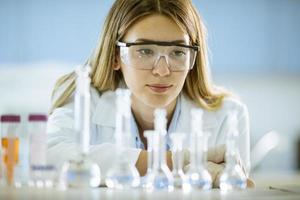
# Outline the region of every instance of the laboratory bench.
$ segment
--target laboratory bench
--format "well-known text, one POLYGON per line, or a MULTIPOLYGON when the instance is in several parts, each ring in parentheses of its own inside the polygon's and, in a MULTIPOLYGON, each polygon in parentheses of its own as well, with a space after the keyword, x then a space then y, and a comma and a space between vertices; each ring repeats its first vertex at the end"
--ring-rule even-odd
POLYGON ((86 189, 71 189, 65 190, 53 189, 21 188, 1 188, 0 193, 0 199, 6 199, 4 200, 15 199, 49 199, 53 200, 66 199, 93 199, 97 200, 106 199, 120 199, 124 200, 126 199, 130 200, 149 199, 161 200, 174 199, 186 199, 190 200, 195 199, 210 199, 214 200, 221 199, 241 199, 245 200, 247 199, 252 200, 256 199, 273 200, 281 199, 288 200, 300 200, 300 189, 291 187, 286 189, 274 188, 273 189, 267 188, 262 188, 248 189, 240 191, 232 191, 225 193, 222 192, 218 189, 213 189, 209 191, 196 191, 194 190, 188 193, 185 193, 181 190, 175 190, 171 192, 165 191, 160 191, 148 192, 140 189, 120 190, 116 190, 104 188, 86 189))
POLYGON ((255 200, 253 199, 276 200, 282 199, 285 200, 300 200, 300 173, 290 172, 286 173, 282 172, 256 173, 252 175, 252 177, 256 184, 255 188, 237 191, 222 192, 220 189, 214 189, 207 191, 193 190, 189 192, 185 192, 182 190, 176 189, 170 192, 166 191, 154 191, 150 192, 142 189, 133 189, 115 190, 104 187, 85 189, 76 189, 72 188, 68 189, 59 189, 59 187, 49 188, 44 188, 26 187, 16 188, 4 186, 0 186, 0 200, 21 199, 49 199, 53 200, 66 199, 93 199, 97 200, 108 199, 134 200, 145 199, 145 200, 152 199, 158 200, 179 199, 184 199, 191 200, 196 199, 209 200, 228 199, 255 200))

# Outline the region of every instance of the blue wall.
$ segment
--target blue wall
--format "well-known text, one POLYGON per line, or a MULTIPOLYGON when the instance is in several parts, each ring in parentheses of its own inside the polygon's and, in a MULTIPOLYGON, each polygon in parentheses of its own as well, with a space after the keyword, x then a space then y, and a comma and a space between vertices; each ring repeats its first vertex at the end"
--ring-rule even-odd
MULTIPOLYGON (((300 0, 228 0, 224 1, 212 0, 193 0, 204 18, 209 32, 209 44, 211 52, 211 61, 214 71, 221 72, 231 72, 236 71, 250 72, 283 71, 300 72, 300 0)), ((50 60, 56 60, 68 62, 84 62, 95 46, 106 14, 113 1, 109 0, 50 0, 0 0, 0 63, 17 63, 50 60)))
POLYGON ((0 0, 0 22, 1 26, 0 39, 0 62, 25 62, 49 60, 58 60, 74 62, 83 62, 89 56, 97 41, 104 18, 113 1, 99 0, 44 0, 0 0))
POLYGON ((195 3, 205 19, 209 34, 209 43, 213 57, 212 62, 217 69, 223 71, 229 70, 256 71, 300 71, 300 0, 228 0, 224 1, 212 0, 194 0, 195 3))

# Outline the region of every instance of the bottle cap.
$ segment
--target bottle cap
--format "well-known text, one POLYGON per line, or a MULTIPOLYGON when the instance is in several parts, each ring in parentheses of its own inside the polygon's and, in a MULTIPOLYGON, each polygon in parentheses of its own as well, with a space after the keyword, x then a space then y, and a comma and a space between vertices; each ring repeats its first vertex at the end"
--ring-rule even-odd
POLYGON ((47 115, 41 114, 30 114, 28 117, 28 121, 45 121, 46 123, 47 119, 47 115))
POLYGON ((1 118, 1 122, 20 122, 20 115, 12 115, 8 114, 6 115, 2 115, 1 118))

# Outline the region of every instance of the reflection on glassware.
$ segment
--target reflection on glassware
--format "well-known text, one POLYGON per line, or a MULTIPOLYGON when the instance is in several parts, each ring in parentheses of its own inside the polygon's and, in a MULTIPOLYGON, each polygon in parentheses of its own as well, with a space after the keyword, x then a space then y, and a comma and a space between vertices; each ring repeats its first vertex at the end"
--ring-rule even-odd
POLYGON ((116 161, 112 167, 107 173, 105 182, 108 188, 122 189, 134 187, 138 187, 140 183, 140 177, 138 172, 136 168, 133 164, 129 162, 125 154, 127 149, 130 145, 131 131, 130 125, 131 109, 131 98, 130 100, 131 92, 127 89, 117 89, 116 93, 117 97, 116 102, 117 111, 116 118, 116 129, 115 133, 116 149, 116 161))
POLYGON ((148 163, 153 166, 147 171, 146 178, 145 188, 150 191, 155 190, 169 190, 169 191, 174 189, 174 180, 171 172, 166 163, 166 146, 165 141, 167 120, 166 119, 166 111, 162 109, 155 109, 155 118, 154 122, 155 126, 155 132, 154 132, 151 140, 148 144, 148 148, 152 149, 153 154, 150 158, 154 159, 148 163))
POLYGON ((190 154, 190 167, 186 174, 188 178, 189 185, 190 189, 196 189, 207 190, 211 189, 212 185, 212 180, 211 176, 206 168, 206 161, 207 141, 207 137, 203 131, 202 130, 202 117, 203 111, 199 109, 195 109, 191 110, 191 126, 190 145, 191 149, 190 154))
POLYGON ((61 175, 60 179, 62 187, 87 188, 85 187, 98 187, 100 184, 100 170, 99 166, 88 158, 90 137, 90 80, 89 76, 90 66, 79 66, 76 71, 77 76, 76 80, 75 103, 75 110, 74 114, 75 122, 75 129, 77 136, 77 156, 71 160, 65 162, 62 168, 61 175))
POLYGON ((172 173, 174 178, 174 187, 177 188, 182 188, 184 189, 188 187, 188 180, 183 171, 183 142, 185 138, 185 134, 181 133, 172 133, 170 137, 171 137, 172 143, 172 153, 173 169, 172 173))
POLYGON ((224 170, 220 178, 220 189, 223 191, 231 190, 236 189, 242 189, 246 188, 246 184, 247 180, 246 176, 241 167, 237 159, 239 159, 239 153, 238 149, 236 145, 236 140, 238 136, 237 125, 238 127, 237 113, 233 110, 229 115, 227 121, 228 128, 226 144, 226 165, 224 170))

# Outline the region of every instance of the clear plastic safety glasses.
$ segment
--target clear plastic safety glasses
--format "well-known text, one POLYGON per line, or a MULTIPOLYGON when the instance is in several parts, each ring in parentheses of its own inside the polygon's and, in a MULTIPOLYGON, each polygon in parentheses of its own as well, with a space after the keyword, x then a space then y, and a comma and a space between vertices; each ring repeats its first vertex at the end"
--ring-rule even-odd
POLYGON ((120 47, 120 53, 121 61, 127 65, 133 67, 137 69, 148 70, 152 70, 164 56, 165 61, 168 65, 171 71, 183 71, 191 69, 193 67, 199 47, 197 46, 192 46, 170 42, 146 42, 128 43, 117 41, 116 45, 120 47))

